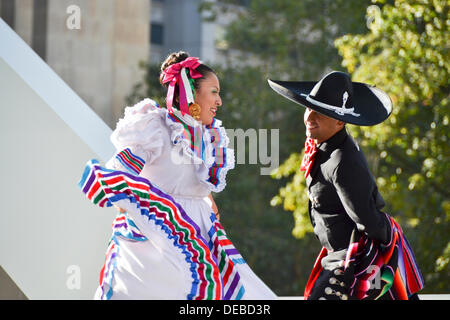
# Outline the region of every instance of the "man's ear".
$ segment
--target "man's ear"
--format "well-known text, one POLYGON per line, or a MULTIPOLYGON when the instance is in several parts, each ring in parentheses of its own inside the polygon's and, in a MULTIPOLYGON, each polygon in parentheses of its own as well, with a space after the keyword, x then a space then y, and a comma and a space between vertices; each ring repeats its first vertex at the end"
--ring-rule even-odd
POLYGON ((345 122, 338 120, 337 123, 338 126, 341 127, 345 126, 345 122))

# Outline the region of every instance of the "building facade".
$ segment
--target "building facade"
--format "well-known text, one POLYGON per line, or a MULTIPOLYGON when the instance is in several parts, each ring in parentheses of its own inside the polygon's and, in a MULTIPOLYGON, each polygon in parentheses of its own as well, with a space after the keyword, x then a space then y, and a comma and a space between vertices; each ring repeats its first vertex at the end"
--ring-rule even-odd
MULTIPOLYGON (((197 56, 207 63, 214 64, 225 64, 229 53, 223 39, 226 25, 236 16, 232 13, 223 11, 218 15, 214 21, 207 20, 208 12, 200 10, 202 4, 206 0, 152 0, 151 25, 151 47, 150 62, 154 63, 158 63, 164 60, 169 53, 182 50, 187 52, 192 56, 197 56)), ((220 6, 220 1, 214 0, 210 0, 209 2, 220 6)))
POLYGON ((0 0, 0 15, 23 39, 110 127, 114 127, 117 120, 122 114, 126 96, 130 93, 132 87, 143 75, 138 66, 139 61, 147 61, 150 53, 149 35, 150 31, 149 22, 151 9, 149 0, 0 0))
MULTIPOLYGON (((0 16, 110 127, 114 128, 117 121, 122 115, 126 96, 130 94, 134 85, 142 80, 144 70, 139 68, 139 62, 161 63, 169 53, 182 50, 199 57, 208 64, 225 64, 232 57, 224 41, 225 27, 234 17, 233 13, 227 12, 219 13, 213 23, 204 18, 209 13, 199 10, 204 0, 0 0, 0 16)), ((209 0, 216 5, 221 3, 217 0, 209 0)))

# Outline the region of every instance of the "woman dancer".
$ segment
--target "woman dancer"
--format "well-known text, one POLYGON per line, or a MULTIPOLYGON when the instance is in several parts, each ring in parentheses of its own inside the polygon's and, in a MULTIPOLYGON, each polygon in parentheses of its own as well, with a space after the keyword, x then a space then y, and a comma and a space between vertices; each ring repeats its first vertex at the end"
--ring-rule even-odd
POLYGON ((196 58, 182 51, 170 54, 161 66, 160 83, 167 88, 166 108, 159 107, 153 100, 146 99, 127 109, 110 138, 117 149, 116 155, 102 168, 96 160, 89 161, 79 185, 90 200, 101 207, 113 205, 121 209, 113 224, 113 232, 100 276, 100 284, 95 295, 95 299, 272 299, 276 296, 253 272, 228 238, 218 219, 218 212, 210 192, 220 192, 225 188, 227 171, 234 168, 234 151, 227 148, 228 138, 219 120, 215 119, 217 110, 221 107, 220 84, 215 72, 196 58))

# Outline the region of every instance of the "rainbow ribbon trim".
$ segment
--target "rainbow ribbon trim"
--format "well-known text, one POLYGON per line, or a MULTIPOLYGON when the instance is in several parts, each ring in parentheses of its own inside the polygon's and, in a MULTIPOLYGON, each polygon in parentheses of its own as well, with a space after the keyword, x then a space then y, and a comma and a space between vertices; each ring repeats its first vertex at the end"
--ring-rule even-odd
POLYGON ((115 158, 122 164, 124 168, 130 172, 130 173, 138 175, 142 170, 145 164, 145 160, 144 160, 131 152, 130 148, 127 148, 116 154, 115 158))
MULTIPOLYGON (((216 121, 217 120, 213 119, 213 124, 206 126, 206 129, 209 134, 211 140, 212 148, 212 154, 214 161, 212 165, 210 166, 208 174, 210 175, 207 181, 216 187, 225 179, 220 177, 222 172, 226 173, 229 168, 227 167, 234 167, 234 164, 228 163, 228 149, 224 143, 223 138, 220 132, 220 128, 216 127, 216 121)), ((234 158, 234 155, 231 156, 234 158)))
POLYGON ((197 57, 189 57, 179 63, 175 63, 163 70, 163 83, 169 83, 166 99, 166 105, 169 113, 173 113, 173 107, 172 107, 175 94, 176 85, 178 84, 180 109, 182 115, 190 113, 188 107, 190 103, 194 102, 192 89, 188 77, 187 69, 191 79, 201 78, 203 75, 195 69, 202 64, 197 57))
POLYGON ((220 127, 221 121, 214 119, 210 125, 203 126, 190 126, 179 116, 175 113, 167 113, 167 120, 174 123, 182 125, 182 129, 178 135, 174 138, 173 143, 177 144, 183 141, 186 143, 187 152, 193 159, 195 163, 203 162, 208 169, 208 173, 207 177, 202 177, 202 181, 206 182, 214 192, 218 192, 222 191, 225 185, 225 180, 227 172, 234 167, 234 153, 232 149, 227 148, 228 140, 224 127, 220 127))
POLYGON ((113 277, 113 273, 116 266, 116 257, 118 253, 119 246, 115 237, 112 237, 109 242, 107 252, 106 252, 104 265, 100 272, 100 277, 99 281, 102 292, 100 299, 103 300, 108 300, 112 298, 113 292, 112 285, 113 277))
POLYGON ((208 232, 210 237, 209 246, 214 255, 217 259, 219 269, 223 285, 223 291, 224 293, 223 300, 240 300, 245 293, 245 289, 243 285, 239 274, 235 266, 238 264, 245 264, 246 262, 228 238, 223 228, 212 212, 210 219, 213 223, 213 225, 208 232))
MULTIPOLYGON (((178 116, 174 113, 167 113, 167 118, 175 123, 181 124, 183 126, 183 130, 182 135, 176 138, 181 139, 187 141, 190 150, 193 156, 205 162, 205 144, 203 140, 202 128, 199 126, 194 127, 187 124, 178 116)), ((176 140, 172 143, 177 144, 180 140, 176 140)))
MULTIPOLYGON (((236 250, 229 241, 217 220, 214 224, 215 232, 211 231, 212 236, 216 235, 209 243, 201 236, 199 228, 178 203, 171 197, 152 185, 147 179, 124 172, 111 170, 99 166, 98 161, 94 159, 88 162, 83 173, 79 186, 90 201, 101 207, 108 207, 119 201, 127 200, 136 207, 136 212, 129 210, 128 214, 134 219, 144 216, 166 233, 168 238, 184 255, 192 276, 192 287, 186 298, 190 300, 207 299, 239 299, 245 291, 240 281, 240 277, 234 265, 240 262, 245 263, 236 250), (221 252, 225 252, 225 257, 221 252)), ((108 250, 104 269, 101 273, 100 283, 111 283, 112 272, 118 247, 113 240, 108 250)), ((145 240, 143 233, 129 234, 137 239, 134 240, 145 240)), ((111 297, 112 289, 105 292, 107 298, 111 297)), ((120 222, 116 219, 116 226, 120 228, 120 222)))

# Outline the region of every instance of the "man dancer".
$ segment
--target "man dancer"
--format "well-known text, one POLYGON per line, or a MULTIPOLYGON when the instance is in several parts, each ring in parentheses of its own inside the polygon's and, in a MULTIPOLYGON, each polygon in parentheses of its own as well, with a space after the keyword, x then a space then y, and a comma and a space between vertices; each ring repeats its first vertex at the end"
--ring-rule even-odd
POLYGON ((305 172, 309 201, 308 205, 311 222, 314 228, 314 232, 323 247, 309 280, 305 292, 305 298, 310 300, 319 299, 409 299, 418 297, 415 293, 423 287, 423 281, 415 261, 414 256, 397 223, 381 210, 385 204, 379 192, 364 156, 358 145, 346 131, 345 124, 350 123, 357 125, 374 125, 386 120, 392 111, 392 104, 389 96, 380 89, 361 83, 352 82, 347 74, 340 72, 331 72, 317 82, 293 82, 269 80, 269 85, 279 94, 305 107, 304 122, 306 129, 305 155, 300 168, 305 172), (379 281, 377 287, 373 288, 375 276, 379 281), (398 261, 406 255, 407 261, 398 261))

